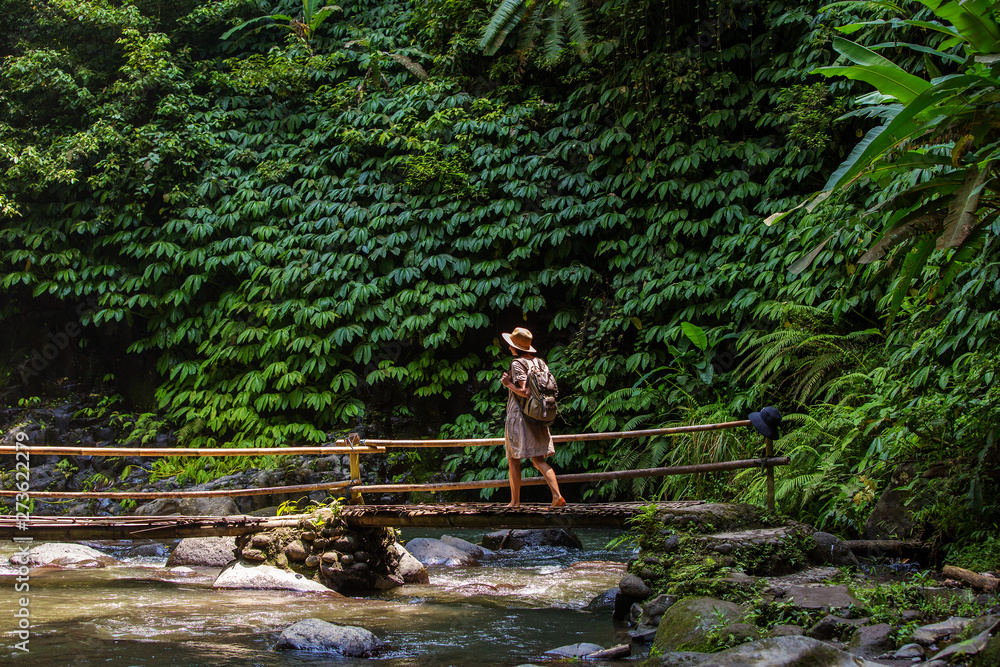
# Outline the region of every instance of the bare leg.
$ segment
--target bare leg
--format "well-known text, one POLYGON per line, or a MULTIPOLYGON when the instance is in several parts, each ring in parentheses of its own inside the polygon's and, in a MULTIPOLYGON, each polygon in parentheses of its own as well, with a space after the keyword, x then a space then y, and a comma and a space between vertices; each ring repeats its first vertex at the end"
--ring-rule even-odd
POLYGON ((509 482, 511 493, 511 500, 507 507, 516 508, 520 506, 521 469, 520 459, 508 458, 509 476, 509 482))
POLYGON ((565 505, 565 500, 561 495, 555 472, 549 464, 545 462, 544 457, 532 457, 531 460, 534 466, 543 476, 552 494, 552 507, 559 507, 565 505))

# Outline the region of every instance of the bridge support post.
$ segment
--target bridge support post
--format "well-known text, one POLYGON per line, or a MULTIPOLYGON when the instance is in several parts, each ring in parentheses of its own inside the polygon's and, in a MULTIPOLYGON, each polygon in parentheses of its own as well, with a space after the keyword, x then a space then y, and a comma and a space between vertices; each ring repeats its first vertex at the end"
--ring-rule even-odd
MULTIPOLYGON (((768 502, 768 510, 773 513, 775 509, 774 476, 774 469, 773 465, 766 465, 766 478, 768 502)), ((773 446, 771 438, 765 438, 765 458, 770 460, 773 456, 773 446)))
MULTIPOLYGON (((349 455, 350 477, 352 481, 356 480, 359 485, 361 482, 360 455, 356 452, 351 452, 349 455)), ((345 439, 347 445, 353 448, 361 445, 361 440, 359 434, 355 433, 351 433, 345 439)), ((363 498, 361 494, 352 489, 350 492, 350 504, 363 504, 363 498)))

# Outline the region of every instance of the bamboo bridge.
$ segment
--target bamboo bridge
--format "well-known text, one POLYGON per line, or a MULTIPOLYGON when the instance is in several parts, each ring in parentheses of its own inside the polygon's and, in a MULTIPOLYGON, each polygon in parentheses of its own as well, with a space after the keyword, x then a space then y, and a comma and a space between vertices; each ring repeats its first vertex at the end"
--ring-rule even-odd
MULTIPOLYGON (((433 447, 503 446, 503 438, 451 440, 366 440, 353 433, 330 446, 312 447, 171 449, 144 448, 71 447, 23 444, 0 446, 0 456, 15 455, 19 461, 15 469, 30 474, 30 457, 49 455, 123 457, 309 455, 345 454, 349 457, 350 479, 336 482, 247 489, 219 489, 203 491, 52 491, 17 489, 0 491, 0 496, 17 498, 17 514, 0 515, 0 539, 65 540, 102 539, 159 539, 241 535, 297 524, 303 515, 268 517, 242 516, 156 516, 88 517, 32 516, 27 510, 27 499, 70 499, 91 498, 134 499, 223 497, 309 493, 319 490, 342 494, 350 501, 338 510, 349 525, 362 526, 480 527, 487 528, 594 527, 621 527, 650 503, 576 503, 557 508, 526 504, 514 509, 497 503, 441 503, 394 505, 365 504, 363 494, 435 492, 507 487, 507 479, 423 484, 363 484, 359 456, 385 453, 388 448, 433 447)), ((773 467, 789 463, 788 457, 774 457, 770 438, 764 438, 763 457, 658 468, 558 475, 560 484, 760 468, 767 477, 769 509, 774 510, 773 467)), ((617 432, 553 435, 555 442, 593 441, 662 436, 753 426, 748 419, 724 423, 617 432)), ((697 507, 702 501, 658 502, 661 508, 697 507)), ((523 477, 522 486, 546 484, 542 477, 523 477)))

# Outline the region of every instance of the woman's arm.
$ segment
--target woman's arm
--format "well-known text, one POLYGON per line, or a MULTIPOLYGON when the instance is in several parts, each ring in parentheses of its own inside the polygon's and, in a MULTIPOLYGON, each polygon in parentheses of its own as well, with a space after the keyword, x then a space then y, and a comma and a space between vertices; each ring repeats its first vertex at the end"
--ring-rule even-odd
POLYGON ((515 384, 512 379, 509 372, 505 372, 501 379, 501 383, 516 395, 525 398, 530 398, 530 391, 526 389, 527 381, 527 374, 523 379, 523 383, 520 385, 515 384))

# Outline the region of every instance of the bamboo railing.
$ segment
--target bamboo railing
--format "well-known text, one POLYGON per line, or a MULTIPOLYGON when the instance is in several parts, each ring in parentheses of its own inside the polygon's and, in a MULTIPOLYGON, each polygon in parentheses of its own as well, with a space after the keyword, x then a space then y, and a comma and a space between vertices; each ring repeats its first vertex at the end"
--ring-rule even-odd
MULTIPOLYGON (((144 448, 78 447, 38 445, 0 446, 0 456, 17 454, 42 455, 118 457, 193 457, 319 455, 345 454, 349 456, 350 480, 330 483, 244 489, 221 489, 206 491, 142 491, 116 492, 95 490, 74 492, 46 491, 29 491, 29 496, 37 498, 66 499, 73 498, 148 499, 163 498, 189 498, 286 494, 326 490, 342 490, 348 493, 353 504, 363 503, 362 493, 398 493, 424 491, 433 492, 505 487, 509 483, 505 479, 423 484, 393 484, 363 485, 360 461, 360 455, 384 453, 390 448, 411 448, 489 446, 504 445, 504 438, 406 440, 363 439, 355 432, 329 446, 253 448, 144 448)), ((560 482, 571 483, 699 473, 761 467, 767 476, 768 508, 774 510, 773 466, 789 464, 789 457, 773 457, 771 439, 765 439, 764 457, 742 460, 645 469, 559 475, 560 482)), ((752 426, 749 419, 722 423, 627 431, 552 435, 554 442, 587 442, 658 436, 667 436, 752 426)), ((545 483, 542 477, 523 477, 522 485, 540 485, 545 483)), ((0 497, 13 497, 23 492, 15 490, 0 490, 0 497)))

